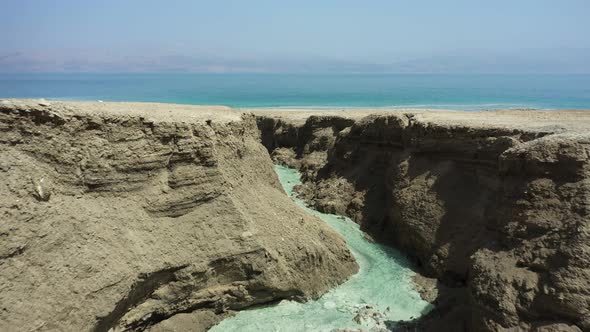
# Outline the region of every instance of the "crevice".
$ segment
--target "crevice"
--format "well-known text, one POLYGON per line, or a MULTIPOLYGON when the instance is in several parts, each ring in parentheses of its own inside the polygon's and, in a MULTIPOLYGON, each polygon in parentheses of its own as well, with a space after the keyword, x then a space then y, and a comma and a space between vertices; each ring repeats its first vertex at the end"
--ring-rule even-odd
POLYGON ((187 267, 189 265, 181 265, 146 274, 140 274, 136 283, 131 288, 126 297, 119 301, 113 310, 107 315, 98 319, 98 321, 93 329, 94 332, 107 332, 112 328, 116 326, 118 322, 125 314, 128 310, 142 302, 153 293, 153 291, 161 285, 175 280, 175 272, 187 267))
MULTIPOLYGON (((427 121, 412 114, 373 115, 357 119, 346 132, 335 134, 331 142, 326 131, 314 131, 312 116, 304 123, 298 118, 290 123, 288 116, 274 121, 260 112, 258 123, 265 145, 277 163, 297 168, 302 174, 303 184, 297 187, 298 196, 320 212, 348 215, 375 239, 395 246, 411 256, 425 274, 438 278, 443 284, 458 288, 473 288, 476 299, 463 298, 452 305, 461 309, 462 314, 456 314, 452 308, 443 316, 458 318, 462 315, 475 315, 472 321, 464 321, 463 329, 489 329, 489 325, 510 328, 515 321, 521 320, 524 326, 532 326, 535 308, 525 303, 520 303, 519 311, 502 308, 495 301, 503 301, 505 294, 497 294, 498 298, 489 299, 486 292, 494 292, 493 285, 505 283, 510 296, 521 296, 519 288, 510 284, 520 281, 509 273, 513 268, 524 268, 533 276, 549 275, 553 287, 565 297, 579 301, 584 298, 579 290, 560 290, 564 270, 576 266, 569 260, 585 263, 584 257, 546 255, 550 251, 565 252, 582 250, 570 240, 573 233, 582 242, 584 237, 578 222, 588 215, 588 206, 583 201, 585 182, 588 178, 588 139, 576 137, 568 141, 551 141, 552 132, 545 130, 460 125, 427 121), (470 307, 471 300, 486 304, 488 311, 470 307), (474 284, 475 276, 491 283, 474 284), (318 145, 323 154, 315 154, 318 145), (497 264, 497 272, 488 266, 497 264), (543 141, 528 143, 546 136, 543 141)), ((586 311, 565 305, 555 296, 545 298, 546 302, 576 317, 586 311)), ((571 269, 580 276, 585 272, 571 269)), ((329 123, 322 123, 321 127, 330 127, 329 123)))

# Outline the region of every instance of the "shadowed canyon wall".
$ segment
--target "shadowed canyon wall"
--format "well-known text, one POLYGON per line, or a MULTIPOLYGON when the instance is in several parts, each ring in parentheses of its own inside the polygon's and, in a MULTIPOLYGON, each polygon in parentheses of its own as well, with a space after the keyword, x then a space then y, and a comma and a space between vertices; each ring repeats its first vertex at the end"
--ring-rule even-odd
POLYGON ((575 113, 517 111, 472 113, 466 112, 393 112, 380 114, 302 115, 259 111, 257 115, 262 141, 276 161, 300 169, 306 181, 297 191, 317 210, 351 216, 369 234, 380 241, 395 245, 414 260, 426 275, 438 278, 448 295, 441 291, 435 310, 420 320, 407 324, 406 329, 431 330, 474 331, 529 330, 590 331, 590 135, 587 127, 575 124, 579 121, 588 124, 588 118, 575 113), (503 123, 494 124, 495 118, 506 119, 503 123), (457 120, 462 116, 474 121, 457 120))

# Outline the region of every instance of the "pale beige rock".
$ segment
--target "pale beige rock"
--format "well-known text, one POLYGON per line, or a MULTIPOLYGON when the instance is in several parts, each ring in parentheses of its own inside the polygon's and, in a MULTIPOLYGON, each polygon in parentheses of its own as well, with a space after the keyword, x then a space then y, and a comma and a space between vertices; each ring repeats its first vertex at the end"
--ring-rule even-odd
POLYGON ((283 193, 267 152, 261 144, 254 117, 228 108, 136 103, 45 102, 8 99, 0 107, 0 331, 137 331, 152 327, 154 331, 177 330, 198 319, 193 331, 205 329, 233 311, 254 305, 286 298, 303 299, 315 297, 347 279, 358 268, 342 238, 320 220, 305 213, 283 193), (47 199, 47 184, 51 184, 51 196, 47 199))

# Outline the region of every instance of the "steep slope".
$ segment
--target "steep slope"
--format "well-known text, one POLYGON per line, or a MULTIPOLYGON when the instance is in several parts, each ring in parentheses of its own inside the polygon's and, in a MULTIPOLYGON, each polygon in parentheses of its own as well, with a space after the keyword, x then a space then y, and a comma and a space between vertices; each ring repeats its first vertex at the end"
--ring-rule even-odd
POLYGON ((234 310, 287 298, 303 299, 318 296, 354 273, 357 266, 340 236, 319 220, 304 213, 282 192, 268 154, 260 144, 254 116, 233 111, 227 108, 135 103, 87 103, 4 100, 0 105, 0 331, 108 331, 146 330, 163 331, 181 327, 203 331, 234 310))
POLYGON ((507 111, 485 112, 417 111, 343 111, 338 112, 282 111, 256 111, 262 140, 277 162, 300 168, 307 181, 299 190, 302 197, 320 211, 348 215, 359 223, 364 230, 381 241, 393 244, 412 257, 427 275, 438 278, 444 286, 439 293, 436 311, 407 327, 423 330, 482 331, 549 329, 569 331, 590 330, 590 113, 582 111, 507 111))

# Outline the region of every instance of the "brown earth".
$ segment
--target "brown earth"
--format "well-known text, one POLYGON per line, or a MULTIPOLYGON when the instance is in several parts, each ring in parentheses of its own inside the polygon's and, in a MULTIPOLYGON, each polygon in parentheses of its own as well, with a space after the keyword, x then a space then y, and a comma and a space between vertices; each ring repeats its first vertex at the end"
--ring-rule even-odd
POLYGON ((346 215, 355 219, 372 238, 397 246, 418 264, 425 275, 439 280, 417 277, 418 290, 436 303, 436 309, 422 319, 406 324, 399 329, 434 331, 590 331, 590 111, 516 111, 466 112, 418 110, 312 111, 255 111, 255 116, 223 107, 133 103, 94 103, 3 100, 0 109, 0 331, 161 331, 204 330, 233 312, 250 306, 288 298, 301 300, 316 297, 347 278, 358 268, 341 238, 320 221, 302 212, 283 194, 264 145, 276 161, 302 170, 305 182, 299 193, 319 210, 346 215))
POLYGON ((300 195, 319 211, 348 215, 359 223, 364 231, 380 241, 395 245, 415 260, 425 275, 437 278, 441 287, 437 293, 423 291, 425 295, 437 296, 436 309, 422 319, 407 324, 399 330, 452 331, 590 331, 590 111, 545 111, 523 110, 474 112, 411 110, 387 111, 291 111, 255 110, 262 141, 277 162, 299 168, 306 183, 298 188, 300 195))
POLYGON ((53 102, 26 100, 3 100, 0 106, 0 331, 158 331, 205 330, 235 310, 287 298, 301 300, 316 297, 349 277, 358 269, 342 238, 321 221, 303 212, 282 191, 268 154, 262 145, 254 116, 226 108, 138 103, 53 102))

